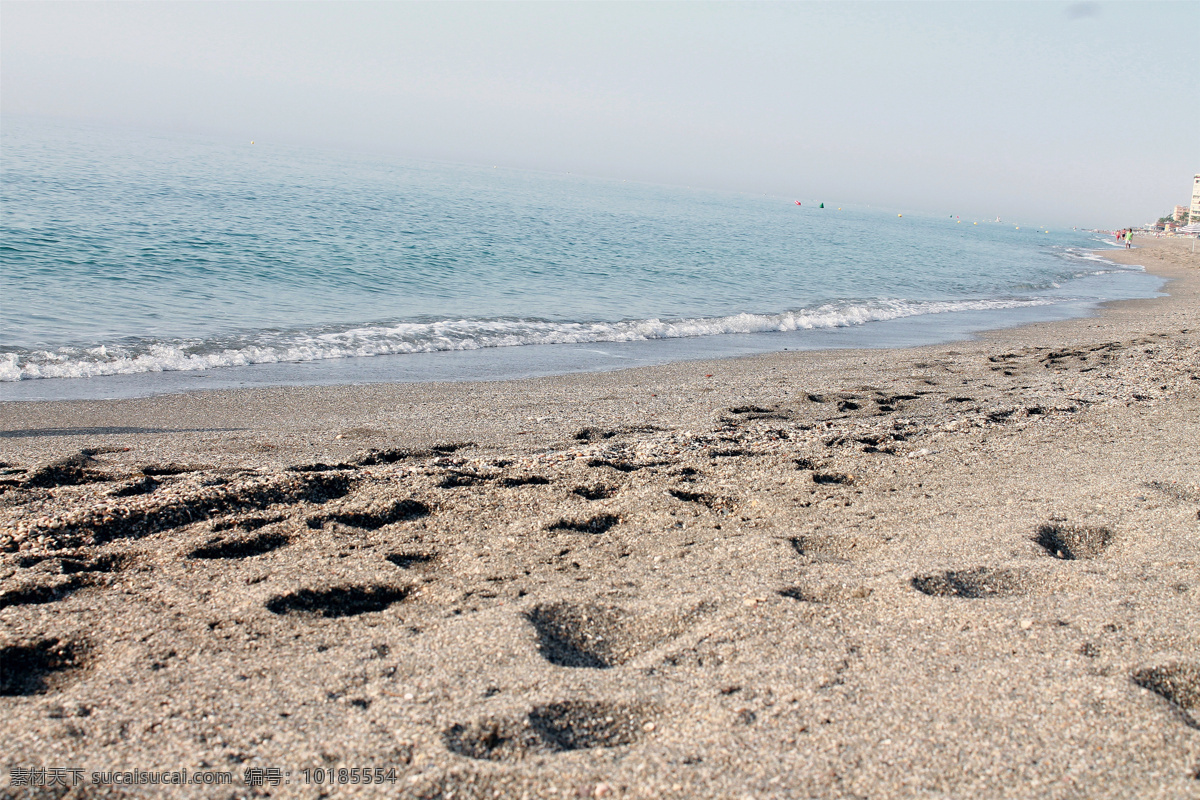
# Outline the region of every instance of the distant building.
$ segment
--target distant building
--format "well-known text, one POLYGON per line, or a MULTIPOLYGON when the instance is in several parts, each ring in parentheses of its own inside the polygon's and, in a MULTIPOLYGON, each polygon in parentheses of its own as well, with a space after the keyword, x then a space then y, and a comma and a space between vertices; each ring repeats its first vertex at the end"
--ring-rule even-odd
POLYGON ((1200 221, 1200 174, 1196 174, 1194 179, 1190 207, 1191 218, 1193 222, 1200 221))
POLYGON ((1178 222, 1183 220, 1185 216, 1189 214, 1189 207, 1182 205, 1176 205, 1173 210, 1172 219, 1178 222))

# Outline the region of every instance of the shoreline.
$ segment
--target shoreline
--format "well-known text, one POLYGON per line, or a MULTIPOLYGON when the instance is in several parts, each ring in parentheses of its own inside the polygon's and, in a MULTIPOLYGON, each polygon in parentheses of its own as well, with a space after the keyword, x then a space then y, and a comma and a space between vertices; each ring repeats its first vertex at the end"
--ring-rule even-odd
MULTIPOLYGON (((975 338, 985 331, 1094 315, 1105 300, 1082 300, 1076 294, 1094 298, 1123 294, 1133 298, 1154 298, 1159 280, 1145 272, 1123 275, 1082 275, 1066 284, 1067 297, 1041 298, 1045 304, 995 308, 973 307, 950 311, 929 309, 927 313, 827 327, 669 337, 658 339, 518 346, 250 364, 197 370, 166 370, 72 378, 50 378, 0 382, 0 402, 131 399, 172 394, 294 386, 298 387, 402 383, 489 382, 617 370, 687 361, 711 361, 792 350, 889 349, 945 344, 975 338)), ((962 305, 987 306, 985 301, 962 301, 962 305)), ((1092 251, 1102 257, 1106 251, 1092 251)))
MULTIPOLYGON (((5 439, 28 440, 23 430, 66 430, 73 428, 101 430, 110 427, 117 436, 121 429, 162 428, 162 434, 203 433, 203 427, 233 430, 244 417, 242 409, 250 409, 251 416, 272 427, 272 417, 292 419, 309 404, 343 406, 360 392, 372 404, 422 401, 426 395, 446 395, 448 407, 463 407, 475 393, 507 395, 520 392, 525 382, 549 389, 558 382, 555 402, 570 402, 564 393, 575 392, 595 378, 599 387, 644 381, 689 382, 697 373, 705 375, 731 371, 745 381, 742 373, 795 367, 807 369, 828 359, 848 363, 885 357, 889 353, 913 354, 944 349, 987 348, 998 342, 1020 342, 1028 346, 1055 346, 1074 337, 1090 338, 1097 331, 1125 329, 1144 333, 1157 325, 1140 325, 1142 311, 1200 303, 1200 284, 1182 247, 1156 239, 1147 248, 1099 250, 1093 252, 1121 264, 1142 266, 1138 253, 1169 252, 1173 260, 1153 259, 1146 272, 1166 280, 1161 297, 1100 302, 1096 314, 975 331, 965 338, 906 347, 834 348, 790 350, 711 358, 700 358, 591 372, 572 372, 508 379, 275 385, 217 389, 196 389, 168 394, 94 399, 0 400, 0 461, 6 457, 5 439), (88 424, 66 426, 57 424, 59 406, 63 413, 88 424), (123 420, 155 418, 153 425, 129 426, 123 420), (168 430, 170 421, 177 418, 187 420, 183 430, 168 430), (16 427, 12 422, 23 419, 35 423, 16 427), (212 424, 204 425, 198 419, 205 418, 212 424), (742 363, 747 369, 731 368, 742 363)), ((430 444, 437 436, 403 440, 421 446, 430 444)), ((469 427, 449 438, 472 439, 469 427)), ((565 429, 554 433, 551 439, 566 434, 565 429)), ((1179 316, 1182 312, 1164 312, 1164 316, 1179 316)), ((736 402, 731 394, 724 399, 736 402)))
MULTIPOLYGON (((1170 240, 1103 254, 1169 278, 1166 298, 1109 302, 1097 316, 989 331, 972 340, 904 349, 801 351, 487 383, 281 387, 112 401, 0 402, 0 651, 24 676, 5 679, 0 704, 11 730, 0 786, 20 767, 229 771, 244 796, 246 767, 288 769, 294 782, 270 789, 272 797, 314 797, 321 787, 299 781, 304 768, 395 767, 396 784, 337 786, 338 797, 844 797, 1183 797, 1200 782, 1200 529, 1200 259, 1170 240)), ((191 786, 162 797, 227 797, 230 789, 191 786)))

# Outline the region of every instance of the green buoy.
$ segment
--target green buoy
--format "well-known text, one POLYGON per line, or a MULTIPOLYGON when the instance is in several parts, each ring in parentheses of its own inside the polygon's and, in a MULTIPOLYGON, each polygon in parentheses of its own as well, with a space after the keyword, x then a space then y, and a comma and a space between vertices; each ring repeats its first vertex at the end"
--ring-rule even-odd
POLYGON ((819 208, 824 208, 824 206, 823 201, 821 204, 820 202, 819 208))

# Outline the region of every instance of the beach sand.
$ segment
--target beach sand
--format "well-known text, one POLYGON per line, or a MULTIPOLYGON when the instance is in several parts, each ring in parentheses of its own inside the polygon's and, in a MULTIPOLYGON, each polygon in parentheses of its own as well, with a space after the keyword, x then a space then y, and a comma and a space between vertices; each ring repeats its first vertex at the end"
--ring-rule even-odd
POLYGON ((4 796, 540 798, 1179 798, 1200 796, 1200 265, 1187 240, 1157 240, 1105 255, 1171 278, 1168 298, 1116 303, 1090 318, 992 332, 972 341, 906 350, 800 352, 510 382, 267 389, 114 401, 0 404, 0 708, 4 721, 0 789, 4 796), (92 787, 93 771, 228 771, 232 786, 92 787), (83 770, 75 789, 10 785, 54 768, 83 770), (351 785, 357 767, 386 782, 351 785))

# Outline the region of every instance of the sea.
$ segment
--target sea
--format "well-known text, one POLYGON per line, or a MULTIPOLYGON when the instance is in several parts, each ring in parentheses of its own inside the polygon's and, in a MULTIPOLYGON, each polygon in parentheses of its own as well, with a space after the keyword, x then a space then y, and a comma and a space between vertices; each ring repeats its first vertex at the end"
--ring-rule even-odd
POLYGON ((0 400, 101 399, 237 387, 506 379, 799 349, 904 346, 961 340, 983 330, 1092 314, 1103 301, 1157 296, 1164 281, 1092 253, 1111 244, 1111 237, 1024 220, 960 216, 952 206, 937 213, 871 206, 868 198, 813 198, 802 184, 786 197, 481 165, 414 160, 393 155, 5 116, 0 133, 0 400))

